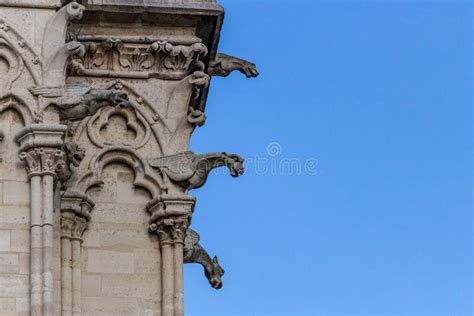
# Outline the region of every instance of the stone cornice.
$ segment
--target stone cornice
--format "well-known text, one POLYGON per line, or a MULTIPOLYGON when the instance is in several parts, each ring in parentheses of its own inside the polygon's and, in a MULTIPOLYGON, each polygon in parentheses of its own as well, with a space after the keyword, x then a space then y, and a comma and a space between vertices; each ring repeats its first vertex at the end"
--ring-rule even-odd
POLYGON ((20 145, 19 152, 27 151, 32 148, 42 147, 57 148, 61 148, 64 142, 64 135, 67 129, 67 125, 47 125, 33 124, 26 127, 19 131, 15 137, 15 139, 20 145))
POLYGON ((196 200, 193 196, 168 196, 170 195, 156 198, 149 202, 146 206, 147 211, 151 214, 150 223, 153 223, 163 218, 174 216, 187 216, 191 218, 196 200))
MULTIPOLYGON (((172 1, 150 0, 88 0, 90 1, 82 1, 86 8, 83 18, 76 26, 70 27, 80 29, 86 25, 97 25, 97 23, 102 23, 111 25, 115 24, 119 25, 131 21, 140 21, 142 25, 148 25, 170 27, 195 27, 195 34, 208 49, 208 54, 202 60, 204 69, 207 69, 209 63, 215 59, 221 31, 224 15, 224 9, 214 1, 172 1)), ((194 109, 204 111, 209 88, 207 85, 201 92, 194 101, 196 105, 194 109)), ((105 72, 104 77, 111 76, 105 72)))
POLYGON ((0 3, 0 7, 17 7, 28 8, 49 9, 56 9, 61 6, 60 0, 1 0, 0 3))
POLYGON ((179 14, 190 14, 213 15, 221 15, 224 11, 223 7, 218 4, 214 1, 200 1, 196 0, 192 1, 174 1, 152 0, 88 0, 86 6, 88 10, 113 11, 121 11, 126 10, 136 12, 166 13, 179 14))

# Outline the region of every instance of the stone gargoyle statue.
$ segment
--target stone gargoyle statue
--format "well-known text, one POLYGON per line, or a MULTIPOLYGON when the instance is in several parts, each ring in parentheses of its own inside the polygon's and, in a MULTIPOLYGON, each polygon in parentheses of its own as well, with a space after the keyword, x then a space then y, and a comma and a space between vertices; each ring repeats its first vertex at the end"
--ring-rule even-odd
POLYGON ((244 74, 247 78, 258 77, 259 73, 256 68, 255 64, 242 59, 237 58, 229 55, 218 53, 213 61, 210 62, 208 71, 211 76, 216 76, 227 77, 230 73, 234 71, 238 71, 244 74))
POLYGON ((199 244, 200 238, 199 234, 192 229, 188 229, 186 235, 184 242, 184 263, 197 263, 202 265, 204 269, 205 275, 213 289, 218 289, 222 288, 222 277, 225 271, 223 269, 220 265, 216 256, 211 260, 211 258, 205 249, 199 244))
POLYGON ((58 170, 58 177, 61 182, 61 190, 65 191, 67 187, 67 184, 72 175, 71 166, 78 167, 82 161, 85 157, 85 150, 77 144, 72 142, 66 142, 63 146, 63 150, 65 154, 64 162, 61 166, 60 170, 58 170))
POLYGON ((232 177, 238 177, 244 173, 244 159, 235 154, 228 154, 223 152, 217 153, 212 153, 197 155, 190 151, 151 160, 149 163, 152 168, 159 169, 162 174, 174 183, 187 190, 199 188, 205 184, 211 170, 220 167, 226 166, 229 170, 232 177))
POLYGON ((64 122, 80 120, 86 117, 94 115, 100 109, 106 106, 116 107, 120 109, 130 106, 127 94, 121 91, 102 89, 96 89, 85 85, 75 84, 71 84, 58 87, 42 87, 29 89, 35 95, 40 95, 49 100, 38 114, 40 116, 42 111, 48 106, 53 105, 58 109, 59 119, 64 122))

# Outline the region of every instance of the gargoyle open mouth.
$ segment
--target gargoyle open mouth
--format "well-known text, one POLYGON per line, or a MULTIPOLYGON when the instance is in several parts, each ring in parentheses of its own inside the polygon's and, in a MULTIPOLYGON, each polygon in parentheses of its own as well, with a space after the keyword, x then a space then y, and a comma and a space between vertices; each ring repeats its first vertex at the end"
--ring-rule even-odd
POLYGON ((130 106, 128 95, 125 93, 120 92, 115 94, 112 97, 112 102, 117 108, 122 109, 126 108, 126 107, 130 106))
POLYGON ((259 75, 259 73, 257 69, 255 64, 251 64, 243 68, 244 74, 245 74, 247 78, 251 78, 258 77, 259 75))
POLYGON ((226 165, 229 169, 232 177, 237 177, 243 174, 244 174, 245 169, 244 168, 244 161, 240 156, 236 155, 229 155, 225 154, 226 156, 225 160, 224 160, 226 165))

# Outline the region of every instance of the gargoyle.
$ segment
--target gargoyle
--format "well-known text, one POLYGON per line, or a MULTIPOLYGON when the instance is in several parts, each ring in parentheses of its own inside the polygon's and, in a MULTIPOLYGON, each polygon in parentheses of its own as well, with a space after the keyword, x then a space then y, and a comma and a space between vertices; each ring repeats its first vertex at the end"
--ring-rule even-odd
POLYGON ((123 92, 115 90, 97 89, 82 85, 73 84, 57 87, 42 87, 29 89, 35 95, 40 95, 51 100, 45 105, 55 105, 58 109, 60 121, 73 121, 80 120, 86 117, 94 115, 98 110, 106 106, 113 106, 122 109, 130 105, 127 94, 123 92))
POLYGON ((197 263, 202 265, 204 269, 205 275, 211 285, 215 289, 220 289, 222 286, 222 277, 225 271, 223 269, 219 264, 217 257, 215 256, 212 260, 206 250, 199 244, 200 238, 199 234, 191 229, 188 229, 186 235, 184 242, 184 263, 197 263))
POLYGON ((188 151, 187 152, 160 158, 154 159, 149 162, 150 166, 160 170, 164 176, 168 178, 174 183, 187 190, 195 189, 202 187, 205 183, 211 170, 219 167, 226 166, 229 170, 232 177, 237 177, 244 173, 244 160, 239 155, 223 153, 213 153, 197 155, 192 152, 188 151))
POLYGON ((65 153, 65 158, 63 163, 58 171, 58 177, 61 182, 61 190, 66 191, 67 184, 72 175, 71 166, 78 167, 85 156, 85 150, 75 143, 68 142, 63 145, 63 150, 65 153))
POLYGON ((259 73, 256 68, 255 64, 242 59, 227 55, 218 53, 213 61, 210 62, 208 72, 212 76, 216 76, 227 77, 231 72, 235 71, 239 71, 244 74, 247 78, 258 77, 259 73))

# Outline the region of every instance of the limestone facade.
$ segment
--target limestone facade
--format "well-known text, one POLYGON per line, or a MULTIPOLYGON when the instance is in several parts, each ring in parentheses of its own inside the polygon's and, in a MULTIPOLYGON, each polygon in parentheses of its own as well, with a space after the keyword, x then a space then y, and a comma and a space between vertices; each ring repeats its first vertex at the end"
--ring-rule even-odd
POLYGON ((104 0, 70 1, 48 0, 0 0, 0 315, 147 315, 184 316, 183 263, 195 263, 203 266, 207 280, 214 289, 222 288, 224 271, 216 257, 211 257, 199 242, 199 234, 190 228, 197 199, 188 192, 204 186, 211 169, 226 166, 234 178, 244 174, 243 160, 239 155, 221 152, 198 154, 189 151, 188 147, 193 131, 206 123, 205 106, 212 76, 226 76, 236 70, 250 78, 258 75, 255 65, 247 61, 216 52, 225 10, 212 0, 104 0))

